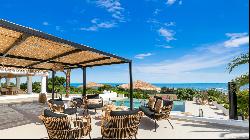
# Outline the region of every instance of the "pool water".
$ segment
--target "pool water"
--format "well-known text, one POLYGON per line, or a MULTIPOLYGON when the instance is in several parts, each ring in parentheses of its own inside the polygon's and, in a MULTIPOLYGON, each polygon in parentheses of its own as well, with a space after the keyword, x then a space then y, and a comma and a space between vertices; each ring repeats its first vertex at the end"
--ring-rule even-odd
MULTIPOLYGON (((183 101, 174 101, 174 105, 173 106, 172 111, 178 111, 185 112, 185 102, 183 101)), ((114 105, 119 106, 125 106, 130 107, 130 100, 128 99, 124 99, 126 100, 121 100, 113 101, 114 105)), ((138 99, 133 99, 133 102, 134 108, 140 108, 138 107, 143 106, 147 104, 147 101, 138 99)))

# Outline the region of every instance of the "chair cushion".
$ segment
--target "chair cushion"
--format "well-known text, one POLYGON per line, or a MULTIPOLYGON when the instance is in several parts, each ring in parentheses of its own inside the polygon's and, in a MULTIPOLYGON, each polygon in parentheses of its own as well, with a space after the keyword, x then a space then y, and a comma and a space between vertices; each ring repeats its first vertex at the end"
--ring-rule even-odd
POLYGON ((173 101, 167 100, 163 100, 163 106, 166 106, 173 105, 173 101))
POLYGON ((63 106, 64 104, 63 100, 59 99, 53 99, 55 100, 51 99, 48 101, 48 102, 52 104, 54 104, 58 105, 63 106))
POLYGON ((154 112, 150 110, 150 108, 142 106, 138 108, 140 109, 139 110, 143 112, 144 112, 144 114, 150 118, 154 118, 154 112))
POLYGON ((83 102, 82 98, 75 98, 72 100, 77 102, 76 106, 80 108, 83 103, 83 102))
POLYGON ((154 97, 156 100, 161 99, 162 101, 162 97, 158 96, 154 96, 154 97))
POLYGON ((102 103, 98 104, 88 104, 87 108, 89 109, 102 108, 103 107, 102 103))
POLYGON ((153 97, 149 97, 148 102, 148 107, 152 110, 153 110, 155 105, 156 99, 153 97))
POLYGON ((87 99, 99 99, 99 94, 95 94, 93 95, 87 95, 87 99))
POLYGON ((75 114, 77 111, 77 109, 75 108, 67 108, 64 110, 64 114, 68 114, 69 115, 75 114))
POLYGON ((88 103, 91 104, 99 104, 103 101, 100 99, 88 99, 88 103))
POLYGON ((160 113, 162 110, 163 104, 163 100, 162 99, 158 99, 155 104, 155 111, 156 113, 160 113))
POLYGON ((51 110, 45 109, 44 112, 44 116, 47 117, 52 117, 61 118, 66 117, 68 116, 64 114, 60 114, 52 112, 51 110))
POLYGON ((137 110, 125 111, 112 111, 110 112, 110 116, 120 116, 133 115, 137 114, 139 112, 138 108, 137 110))

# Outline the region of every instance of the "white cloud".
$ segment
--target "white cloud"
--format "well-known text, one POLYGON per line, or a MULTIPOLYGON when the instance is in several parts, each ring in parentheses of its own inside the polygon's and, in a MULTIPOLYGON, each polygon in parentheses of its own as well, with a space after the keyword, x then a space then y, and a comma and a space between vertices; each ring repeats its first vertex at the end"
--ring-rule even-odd
POLYGON ((118 1, 120 0, 99 0, 95 3, 100 7, 101 7, 105 8, 110 14, 111 12, 111 15, 113 18, 118 20, 119 21, 123 21, 124 19, 124 15, 123 17, 122 11, 124 11, 124 8, 122 7, 120 2, 118 1))
POLYGON ((92 27, 83 28, 85 27, 81 28, 80 29, 80 30, 87 31, 97 31, 99 29, 95 26, 90 26, 92 27))
POLYGON ((116 23, 114 22, 100 22, 99 24, 99 19, 95 18, 91 20, 91 22, 93 25, 89 27, 85 28, 87 27, 80 28, 80 30, 89 31, 98 31, 100 29, 105 29, 112 28, 116 26, 116 23))
POLYGON ((48 26, 50 24, 46 21, 45 20, 42 24, 45 26, 48 26))
POLYGON ((183 4, 182 0, 180 2, 179 0, 179 5, 182 5, 183 4))
POLYGON ((245 32, 243 33, 226 33, 226 36, 232 38, 230 39, 234 39, 246 36, 247 35, 249 34, 245 32))
POLYGON ((165 46, 162 48, 170 49, 174 47, 171 46, 165 46))
POLYGON ((226 37, 227 35, 230 39, 224 42, 225 47, 229 47, 227 48, 234 47, 240 47, 240 46, 249 44, 249 37, 248 33, 226 33, 226 37))
POLYGON ((100 29, 107 29, 111 28, 116 27, 116 25, 120 22, 124 22, 124 15, 121 13, 125 10, 124 9, 121 5, 120 1, 118 0, 97 0, 93 1, 87 0, 87 2, 92 3, 92 2, 98 6, 96 7, 99 7, 104 8, 107 12, 111 14, 112 20, 105 20, 101 22, 99 18, 95 18, 90 21, 92 24, 92 25, 88 27, 84 27, 80 28, 80 30, 89 31, 98 31, 100 29))
POLYGON ((91 23, 95 23, 93 24, 98 23, 96 22, 100 19, 97 18, 95 18, 91 20, 91 23))
POLYGON ((153 55, 152 53, 147 53, 145 54, 139 54, 135 56, 135 58, 140 59, 144 59, 146 57, 153 55))
POLYGON ((158 13, 162 10, 158 9, 155 9, 154 14, 154 15, 158 15, 158 13))
POLYGON ((56 31, 63 32, 65 31, 60 27, 62 26, 56 26, 55 29, 56 27, 56 31))
POLYGON ((167 5, 173 5, 176 1, 177 0, 167 0, 167 5))
POLYGON ((143 78, 143 75, 147 75, 151 78, 146 80, 161 82, 225 82, 225 80, 231 80, 233 77, 226 71, 226 67, 229 62, 236 56, 237 56, 243 52, 243 49, 239 48, 225 48, 223 42, 213 44, 209 45, 204 45, 201 47, 194 49, 193 52, 172 60, 166 59, 162 61, 156 63, 142 64, 135 66, 134 70, 136 76, 143 78))
POLYGON ((171 26, 175 26, 176 24, 176 23, 171 21, 171 22, 164 23, 165 26, 170 27, 171 26))
POLYGON ((110 22, 104 22, 97 24, 97 27, 100 28, 111 28, 115 27, 116 23, 110 22))
POLYGON ((168 29, 162 28, 161 27, 158 31, 160 35, 164 37, 166 40, 167 42, 168 40, 168 42, 172 40, 177 40, 174 38, 175 32, 173 31, 168 29))

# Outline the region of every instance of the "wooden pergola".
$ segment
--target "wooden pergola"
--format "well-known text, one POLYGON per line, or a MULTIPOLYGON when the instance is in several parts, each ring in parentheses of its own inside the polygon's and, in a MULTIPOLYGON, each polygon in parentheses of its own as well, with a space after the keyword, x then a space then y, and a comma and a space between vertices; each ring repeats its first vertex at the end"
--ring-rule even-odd
POLYGON ((29 70, 33 70, 52 71, 52 99, 54 99, 54 82, 55 72, 60 70, 69 69, 82 68, 83 72, 83 96, 87 95, 86 94, 86 68, 91 67, 107 65, 129 63, 130 91, 130 108, 133 109, 133 93, 132 70, 132 61, 128 59, 123 58, 116 55, 105 52, 92 48, 88 46, 69 41, 34 29, 15 24, 5 20, 0 19, 0 66, 4 67, 21 68, 29 70))

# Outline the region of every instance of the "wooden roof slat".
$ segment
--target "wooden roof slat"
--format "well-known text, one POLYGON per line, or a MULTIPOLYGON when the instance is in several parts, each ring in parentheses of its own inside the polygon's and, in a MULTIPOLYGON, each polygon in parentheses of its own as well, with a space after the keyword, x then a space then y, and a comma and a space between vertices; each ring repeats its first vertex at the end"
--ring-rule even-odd
POLYGON ((67 44, 82 50, 86 50, 94 52, 105 55, 116 58, 120 59, 126 62, 131 62, 131 60, 120 57, 113 54, 107 53, 90 47, 85 45, 83 45, 66 40, 62 39, 58 37, 53 36, 49 34, 44 33, 40 31, 29 28, 15 24, 8 22, 4 20, 0 19, 0 26, 3 27, 10 29, 15 31, 22 32, 46 39, 56 41, 54 42, 59 42, 67 44))
POLYGON ((17 39, 16 40, 14 43, 9 46, 10 47, 6 49, 3 53, 4 55, 1 56, 5 57, 8 53, 9 52, 17 47, 26 40, 29 36, 24 34, 23 34, 17 39))
MULTIPOLYGON (((39 62, 34 63, 28 66, 28 67, 32 67, 39 64, 51 61, 65 56, 76 53, 80 51, 81 50, 77 49, 75 50, 69 51, 65 53, 61 54, 57 56, 55 56, 46 60, 43 60, 39 62)), ((67 65, 71 65, 73 64, 69 64, 67 65)), ((53 62, 55 62, 54 60, 53 62)), ((59 61, 58 63, 60 63, 59 61)))
POLYGON ((12 60, 4 65, 12 66, 16 66, 24 68, 35 69, 44 69, 49 70, 63 67, 68 69, 69 68, 90 67, 102 65, 122 63, 129 63, 132 61, 109 53, 108 53, 92 48, 88 46, 76 43, 44 33, 40 31, 29 28, 22 26, 0 19, 0 58, 7 58, 1 60, 12 60), (14 59, 20 60, 15 62, 14 59))
POLYGON ((85 64, 89 63, 103 60, 110 59, 110 57, 104 57, 100 58, 91 60, 85 61, 78 63, 78 65, 85 64))

